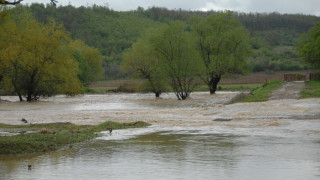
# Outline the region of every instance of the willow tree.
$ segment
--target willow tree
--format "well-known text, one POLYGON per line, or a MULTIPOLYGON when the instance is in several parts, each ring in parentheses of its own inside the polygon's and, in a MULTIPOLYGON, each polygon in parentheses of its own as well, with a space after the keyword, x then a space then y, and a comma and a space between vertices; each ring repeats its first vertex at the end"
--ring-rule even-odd
POLYGON ((165 73, 163 68, 160 63, 154 48, 150 42, 151 37, 156 33, 152 30, 149 30, 146 34, 139 39, 135 44, 133 44, 132 48, 125 52, 123 58, 123 63, 121 67, 124 72, 129 73, 133 72, 137 76, 140 78, 143 78, 147 80, 147 89, 155 94, 156 97, 160 97, 161 93, 165 90, 166 79, 167 77, 165 73))
POLYGON ((187 27, 185 23, 177 21, 159 29, 159 31, 151 40, 152 45, 164 69, 170 80, 170 84, 178 99, 181 100, 185 100, 190 94, 193 90, 195 86, 195 79, 199 73, 201 64, 198 61, 199 58, 198 53, 193 46, 194 43, 191 34, 187 31, 187 27))
POLYGON ((201 78, 210 90, 210 94, 214 94, 217 88, 217 86, 223 76, 233 73, 240 73, 246 71, 247 64, 245 59, 249 52, 249 32, 232 16, 231 12, 224 12, 226 13, 215 14, 206 18, 194 17, 190 18, 189 21, 197 39, 196 41, 197 49, 201 55, 203 66, 204 64, 204 72, 201 78))
POLYGON ((29 13, 24 13, 23 16, 19 16, 18 19, 12 18, 5 19, 0 28, 0 55, 1 63, 0 72, 3 72, 4 88, 8 91, 14 91, 22 102, 24 95, 28 101, 36 100, 41 96, 48 96, 60 93, 68 94, 70 95, 78 93, 81 91, 81 85, 77 77, 78 66, 72 58, 72 53, 68 45, 70 39, 62 26, 52 21, 45 25, 39 23, 31 17, 29 13))

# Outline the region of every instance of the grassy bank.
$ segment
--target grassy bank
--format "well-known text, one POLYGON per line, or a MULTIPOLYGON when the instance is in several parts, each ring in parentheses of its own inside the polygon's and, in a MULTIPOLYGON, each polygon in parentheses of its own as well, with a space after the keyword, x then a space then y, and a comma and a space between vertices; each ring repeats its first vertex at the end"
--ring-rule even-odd
POLYGON ((273 80, 264 84, 260 87, 251 92, 252 93, 242 99, 241 102, 256 102, 267 101, 269 97, 269 96, 272 92, 274 90, 282 86, 284 82, 277 80, 273 80))
POLYGON ((12 136, 0 136, 0 154, 17 154, 28 153, 43 152, 54 151, 63 147, 67 146, 72 147, 72 144, 92 139, 97 137, 96 132, 104 131, 111 128, 114 130, 119 129, 132 128, 145 127, 150 125, 143 122, 123 123, 119 123, 109 121, 96 126, 82 125, 76 125, 69 123, 61 123, 26 125, 12 125, 0 124, 0 130, 8 132, 16 132, 20 134, 12 136), (33 132, 31 133, 25 133, 27 132, 33 132))
POLYGON ((307 90, 303 90, 301 93, 302 97, 305 98, 312 98, 314 97, 319 98, 320 96, 320 81, 310 81, 306 82, 306 84, 308 88, 307 90))

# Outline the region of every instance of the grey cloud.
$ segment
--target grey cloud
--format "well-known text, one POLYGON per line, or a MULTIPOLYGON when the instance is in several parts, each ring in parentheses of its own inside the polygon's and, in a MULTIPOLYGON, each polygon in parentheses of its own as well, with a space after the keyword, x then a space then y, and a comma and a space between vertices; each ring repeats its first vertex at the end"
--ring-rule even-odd
MULTIPOLYGON (((75 6, 84 6, 96 4, 99 5, 109 5, 109 7, 115 10, 119 10, 123 11, 128 10, 133 10, 140 6, 146 8, 154 6, 161 7, 165 7, 169 9, 179 9, 179 8, 187 10, 212 10, 210 9, 218 10, 222 10, 226 9, 244 12, 274 12, 276 11, 282 13, 300 13, 307 14, 320 15, 320 0, 254 0, 58 0, 60 5, 68 5, 70 1, 70 3, 75 6)), ((24 0, 23 3, 29 3, 35 2, 48 3, 50 0, 24 0)))

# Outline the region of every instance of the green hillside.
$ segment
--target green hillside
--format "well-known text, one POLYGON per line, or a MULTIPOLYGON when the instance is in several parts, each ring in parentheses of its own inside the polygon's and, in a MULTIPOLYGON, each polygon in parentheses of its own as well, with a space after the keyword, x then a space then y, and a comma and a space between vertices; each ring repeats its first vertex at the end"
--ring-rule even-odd
MULTIPOLYGON (((205 17, 212 14, 219 13, 215 11, 204 12, 196 11, 172 10, 154 7, 147 9, 139 8, 134 11, 122 12, 118 12, 106 7, 97 6, 89 7, 83 7, 63 6, 57 7, 49 5, 37 4, 32 4, 29 6, 21 6, 30 10, 38 21, 46 23, 51 17, 59 23, 64 24, 65 28, 71 33, 71 37, 75 39, 80 39, 86 42, 90 46, 98 48, 101 52, 103 56, 104 72, 104 79, 112 79, 125 76, 121 72, 119 66, 121 64, 123 52, 130 48, 133 44, 145 30, 151 27, 157 27, 163 23, 167 23, 173 20, 178 20, 187 21, 192 16, 200 16, 205 17)), ((297 14, 287 14, 271 13, 267 14, 247 13, 242 13, 234 12, 234 14, 249 31, 251 36, 251 43, 253 50, 251 57, 248 59, 252 71, 264 71, 295 70, 308 69, 309 67, 302 62, 295 54, 295 50, 294 46, 301 34, 306 32, 318 22, 320 22, 320 17, 297 14)))

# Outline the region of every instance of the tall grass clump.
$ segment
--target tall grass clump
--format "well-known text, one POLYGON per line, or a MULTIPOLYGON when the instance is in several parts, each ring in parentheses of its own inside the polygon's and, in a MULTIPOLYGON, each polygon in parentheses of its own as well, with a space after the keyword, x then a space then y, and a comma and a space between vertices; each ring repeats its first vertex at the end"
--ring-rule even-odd
POLYGON ((307 83, 306 81, 306 86, 307 84, 308 89, 301 91, 301 94, 303 98, 319 98, 320 96, 320 81, 308 81, 307 83))

